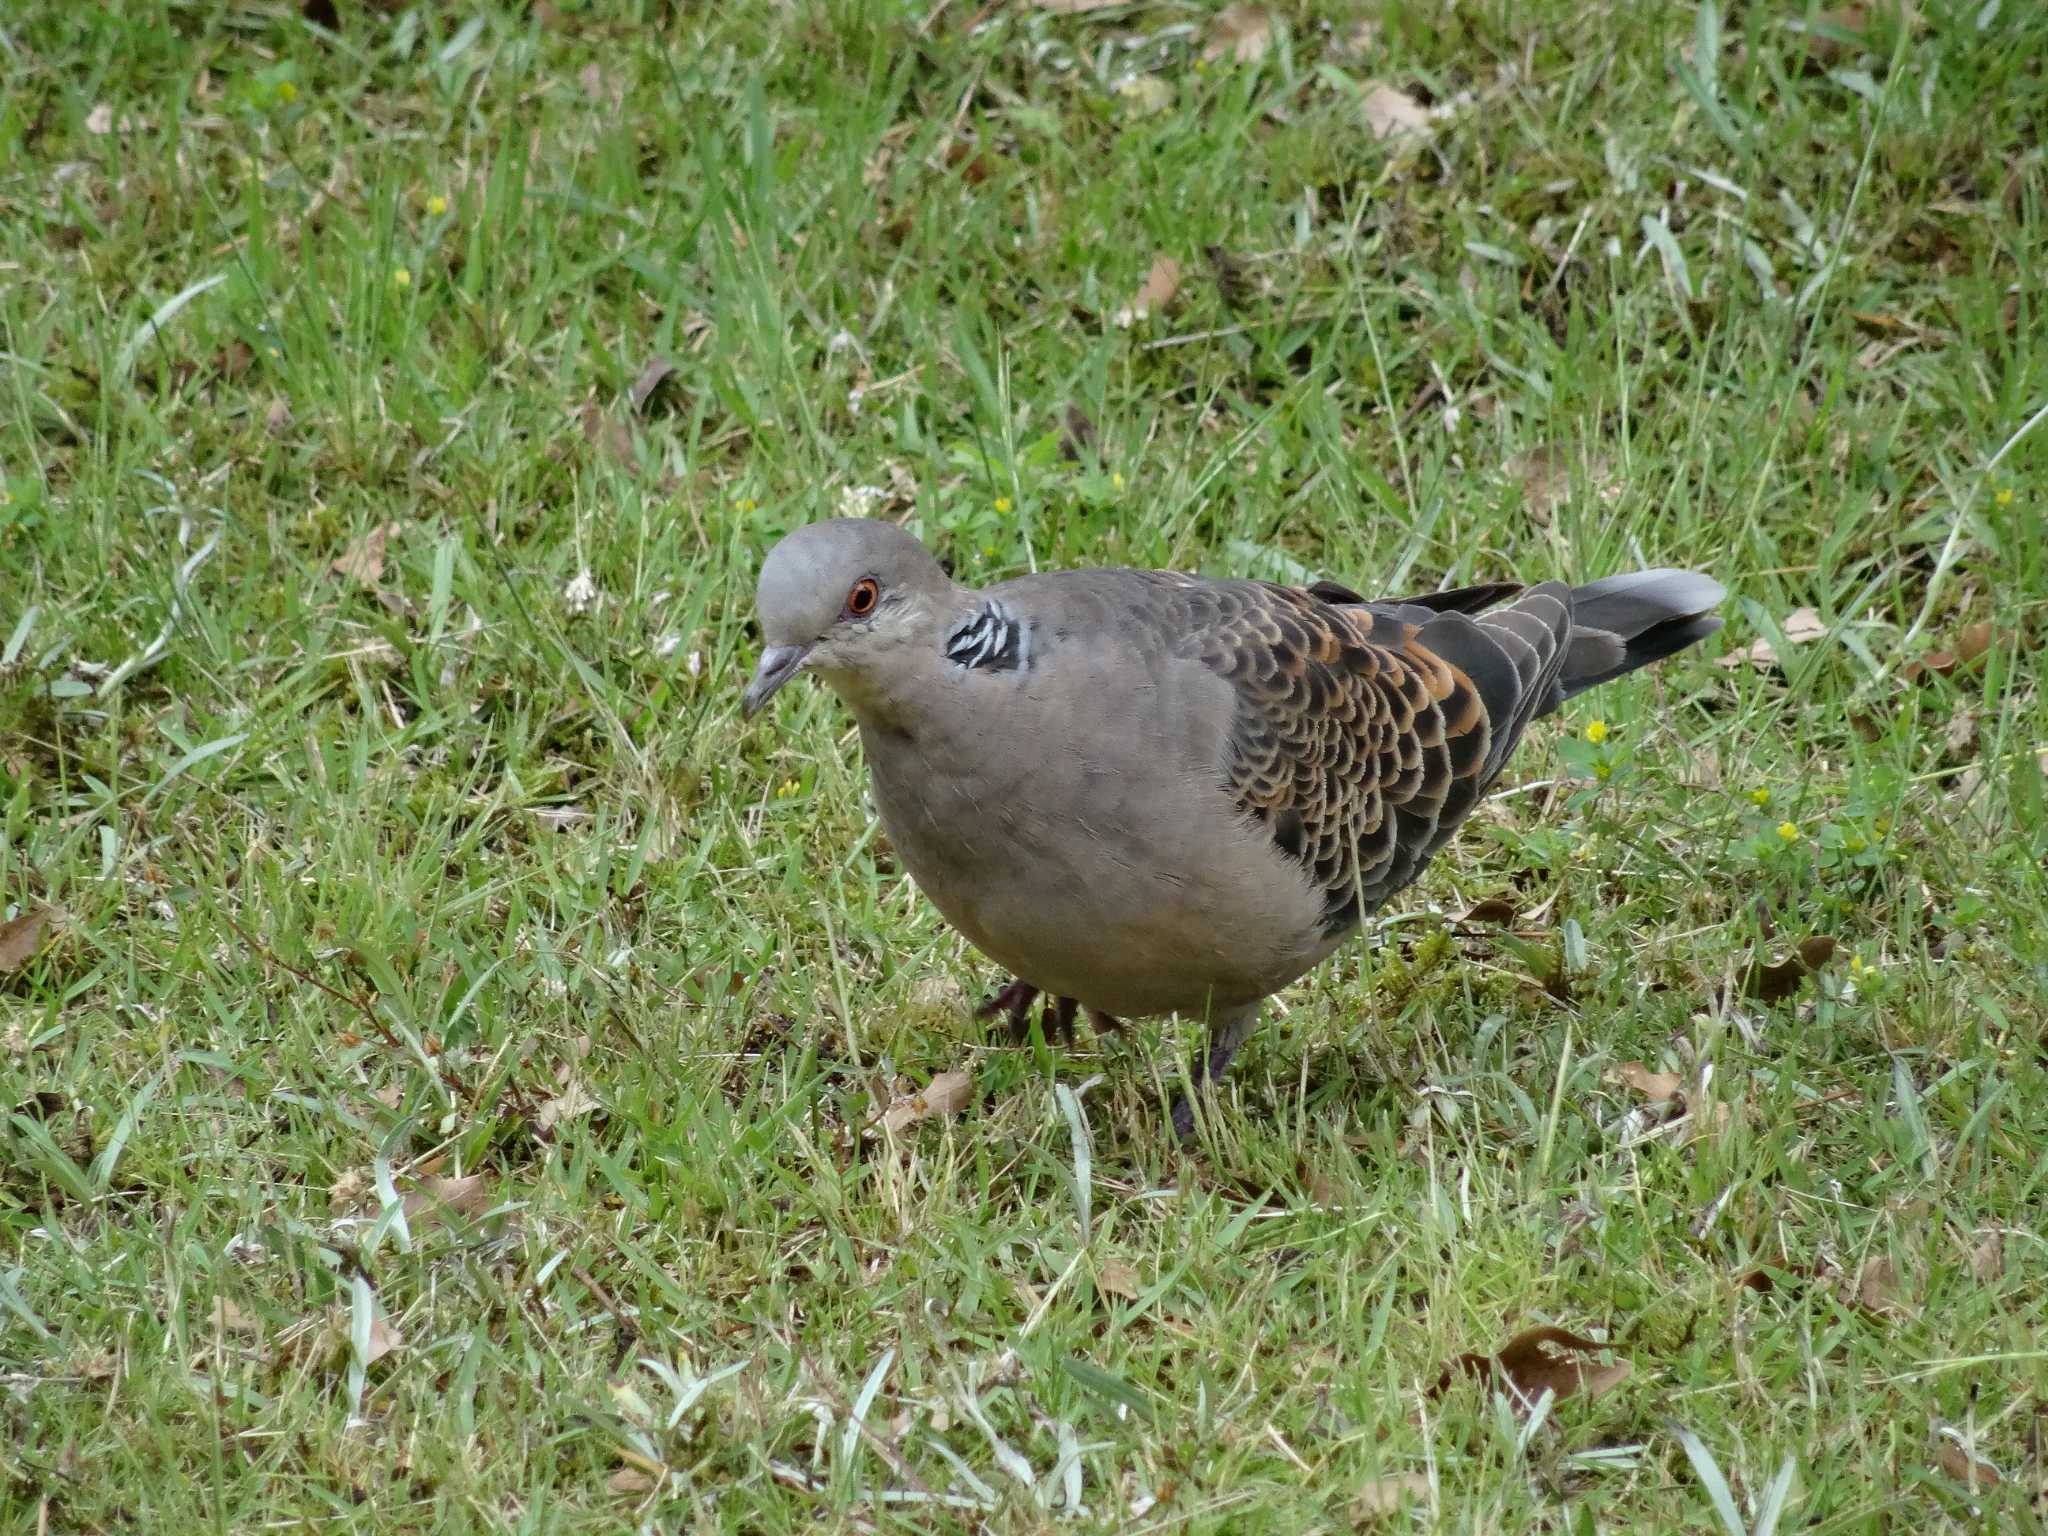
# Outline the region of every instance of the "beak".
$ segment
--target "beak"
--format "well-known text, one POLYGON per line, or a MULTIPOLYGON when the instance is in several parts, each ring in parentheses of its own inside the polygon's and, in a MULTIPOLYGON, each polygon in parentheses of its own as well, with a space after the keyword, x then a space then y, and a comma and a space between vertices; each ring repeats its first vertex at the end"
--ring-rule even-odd
POLYGON ((752 680, 742 696, 741 705, 743 718, 751 719, 781 687, 798 674, 810 651, 809 645, 768 646, 763 652, 752 680))

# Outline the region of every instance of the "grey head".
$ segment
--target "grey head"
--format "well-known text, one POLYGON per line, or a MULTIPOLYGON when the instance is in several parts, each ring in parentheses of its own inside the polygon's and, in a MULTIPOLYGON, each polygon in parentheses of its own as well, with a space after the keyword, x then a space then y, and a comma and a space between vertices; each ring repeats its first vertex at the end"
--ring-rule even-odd
POLYGON ((890 670, 921 646, 936 650, 936 625, 957 590, 937 562, 914 537, 892 524, 870 519, 833 519, 799 528, 777 543, 764 562, 757 586, 756 609, 765 645, 757 670, 742 699, 742 713, 750 718, 788 681, 804 670, 818 674, 859 711, 863 703, 884 693, 890 670))

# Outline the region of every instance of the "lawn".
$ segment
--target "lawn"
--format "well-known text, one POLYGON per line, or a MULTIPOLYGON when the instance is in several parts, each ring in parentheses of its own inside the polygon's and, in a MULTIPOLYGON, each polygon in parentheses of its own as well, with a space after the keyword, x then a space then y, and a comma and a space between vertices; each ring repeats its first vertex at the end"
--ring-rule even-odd
POLYGON ((2032 657, 2048 631, 2047 10, 2018 0, 1925 0, 1915 8, 1583 3, 1192 4, 420 4, 15 0, 0 19, 0 1528, 12 1531, 1174 1530, 1839 1531, 2026 1529, 2046 1520, 2048 712, 2032 657), (922 902, 869 817, 856 735, 834 699, 804 684, 743 725, 754 572, 782 530, 845 510, 909 521, 967 579, 1111 562, 1408 590, 1687 564, 1729 586, 1724 633, 1539 725, 1463 835, 1364 936, 1278 1000, 1189 1149, 1162 1122, 1195 1030, 1164 1020, 1068 1048, 998 1044, 970 1009, 999 978, 922 902), (1508 1349, 1539 1325, 1591 1344, 1508 1349))

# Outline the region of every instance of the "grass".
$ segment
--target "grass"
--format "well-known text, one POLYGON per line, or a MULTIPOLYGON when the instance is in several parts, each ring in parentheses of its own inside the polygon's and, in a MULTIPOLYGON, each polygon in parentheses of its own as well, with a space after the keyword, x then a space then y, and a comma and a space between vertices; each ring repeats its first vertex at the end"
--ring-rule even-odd
POLYGON ((1339 1530, 2018 1529, 2042 1519, 2047 832, 2037 651, 2048 593, 2045 295, 2048 12, 2007 1, 1812 16, 1795 6, 1388 5, 1279 7, 1263 58, 1206 60, 1195 7, 484 5, 400 8, 142 1, 111 9, 26 0, 0 20, 0 655, 0 917, 56 913, 0 989, 0 1524, 16 1530, 1339 1530), (910 520, 968 576, 1111 561, 1353 581, 1379 590, 1690 563, 1731 587, 1725 636, 1534 731, 1487 810, 1375 930, 1283 996, 1193 1153, 1170 1145, 1158 1106, 1192 1040, 1169 1022, 1062 1053, 986 1045, 966 1011, 994 977, 915 895, 870 824, 846 716, 808 687, 743 729, 752 573, 779 531, 847 506, 910 520), (1630 1378, 1529 1411, 1445 1367, 1540 1322, 1600 1336, 1630 1378), (881 1130, 888 1101, 953 1069, 974 1074, 965 1112, 881 1130), (1441 108, 1426 140, 1374 136, 1373 84, 1441 108), (1816 935, 1835 956, 1767 1001, 1743 983, 1816 935), (1170 309, 1115 324, 1159 255, 1182 264, 1170 309), (1625 1064, 1680 1076, 1682 1100, 1645 1096, 1625 1064), (1763 638, 1781 665, 1715 665, 1763 638))

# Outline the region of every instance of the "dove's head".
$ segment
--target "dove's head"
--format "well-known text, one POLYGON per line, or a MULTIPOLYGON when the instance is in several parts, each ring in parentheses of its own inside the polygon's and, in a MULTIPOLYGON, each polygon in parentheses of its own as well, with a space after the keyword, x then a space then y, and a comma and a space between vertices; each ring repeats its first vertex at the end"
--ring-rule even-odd
POLYGON ((888 678, 922 647, 936 653, 934 622, 956 589, 938 563, 914 537, 890 523, 865 519, 836 519, 803 527, 787 535, 769 552, 757 584, 756 609, 765 644, 760 662, 742 701, 743 714, 750 716, 799 671, 815 672, 856 707, 888 692, 888 678))

